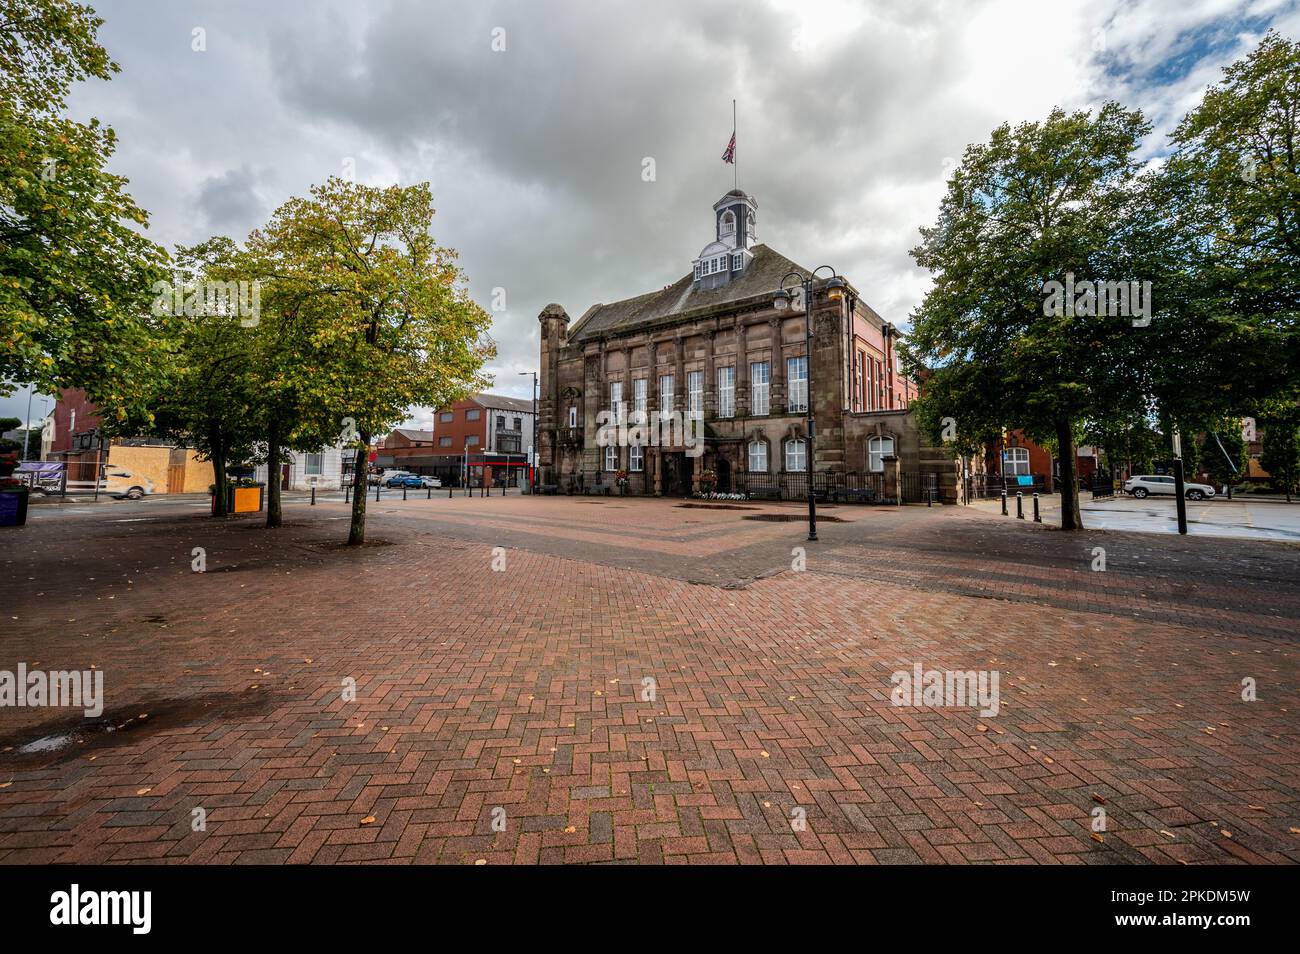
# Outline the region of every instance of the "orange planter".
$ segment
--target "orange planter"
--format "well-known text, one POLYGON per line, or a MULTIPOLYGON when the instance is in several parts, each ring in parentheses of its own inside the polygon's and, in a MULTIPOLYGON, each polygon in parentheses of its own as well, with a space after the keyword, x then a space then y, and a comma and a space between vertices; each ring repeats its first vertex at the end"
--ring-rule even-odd
POLYGON ((232 512, 239 513, 259 512, 262 508, 262 498, 263 488, 259 487, 234 487, 232 512))

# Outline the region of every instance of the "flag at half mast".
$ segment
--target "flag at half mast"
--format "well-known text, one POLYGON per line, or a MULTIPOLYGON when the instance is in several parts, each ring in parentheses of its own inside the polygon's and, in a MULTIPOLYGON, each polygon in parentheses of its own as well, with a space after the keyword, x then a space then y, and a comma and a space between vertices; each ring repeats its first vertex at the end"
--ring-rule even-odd
POLYGON ((736 138, 734 130, 733 134, 727 147, 722 156, 724 163, 735 164, 736 138))

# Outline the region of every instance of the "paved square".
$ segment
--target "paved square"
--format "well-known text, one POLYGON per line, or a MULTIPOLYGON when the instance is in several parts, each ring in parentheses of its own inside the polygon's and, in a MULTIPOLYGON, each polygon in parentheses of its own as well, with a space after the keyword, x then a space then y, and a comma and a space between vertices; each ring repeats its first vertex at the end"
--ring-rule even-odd
POLYGON ((97 722, 68 709, 0 708, 0 862, 365 862, 968 863, 1286 862, 1300 859, 1300 766, 1295 642, 1300 616, 1300 551, 1294 544, 1104 532, 1072 535, 969 508, 824 508, 820 542, 807 544, 799 506, 753 503, 722 508, 647 498, 420 498, 371 501, 370 547, 347 551, 344 505, 290 503, 287 528, 269 533, 249 518, 214 523, 190 502, 159 500, 35 516, 27 528, 7 532, 0 587, 0 669, 102 669, 108 702, 97 722), (995 718, 968 707, 894 707, 889 676, 920 663, 925 669, 998 670, 1002 702, 995 718), (206 549, 207 572, 191 572, 192 548, 206 549), (1244 678, 1256 680, 1258 701, 1242 701, 1244 678), (1092 828, 1099 807, 1107 827, 1097 840, 1092 828), (807 571, 790 568, 804 546, 807 571), (1106 572, 1091 569, 1102 546, 1106 572))

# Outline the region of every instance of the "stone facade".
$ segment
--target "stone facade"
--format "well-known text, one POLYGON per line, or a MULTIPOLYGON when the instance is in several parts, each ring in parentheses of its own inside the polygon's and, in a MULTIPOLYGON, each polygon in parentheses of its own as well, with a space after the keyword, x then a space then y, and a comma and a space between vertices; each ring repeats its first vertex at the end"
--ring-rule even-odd
MULTIPOLYGON (((558 303, 540 312, 539 482, 567 488, 571 483, 612 482, 615 472, 626 471, 629 492, 684 495, 699 489, 701 474, 712 471, 719 491, 729 490, 739 475, 758 470, 775 477, 800 460, 796 451, 807 436, 807 415, 800 399, 808 391, 800 361, 809 354, 802 294, 785 311, 774 307, 774 295, 788 275, 809 272, 753 239, 756 202, 735 191, 714 206, 717 236, 694 262, 693 272, 663 290, 609 305, 594 305, 575 323, 558 303), (703 452, 676 434, 657 446, 604 448, 598 444, 599 426, 617 398, 628 413, 658 410, 702 418, 703 452), (730 210, 742 225, 731 234, 724 231, 730 210)), ((881 472, 881 451, 892 447, 904 474, 937 473, 943 497, 954 500, 957 468, 948 452, 924 447, 908 406, 917 386, 897 373, 897 332, 868 307, 849 283, 841 300, 831 300, 824 278, 814 285, 811 385, 815 425, 814 468, 817 472, 881 472), (872 438, 893 438, 893 444, 870 445, 872 438)))

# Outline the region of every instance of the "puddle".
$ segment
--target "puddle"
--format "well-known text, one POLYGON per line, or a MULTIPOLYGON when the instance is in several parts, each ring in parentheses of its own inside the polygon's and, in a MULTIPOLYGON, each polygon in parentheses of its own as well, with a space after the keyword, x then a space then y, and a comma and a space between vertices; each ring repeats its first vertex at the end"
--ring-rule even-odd
POLYGON ((74 733, 46 736, 21 746, 17 747, 16 751, 20 754, 29 754, 58 751, 74 743, 81 742, 83 737, 74 733))
POLYGON ((217 692, 181 699, 149 699, 104 713, 100 718, 71 717, 33 727, 0 740, 0 749, 13 748, 0 754, 0 765, 16 761, 25 769, 83 756, 98 749, 130 744, 134 740, 151 736, 160 732, 196 724, 213 724, 224 722, 255 721, 278 706, 286 696, 263 689, 235 693, 217 692))

